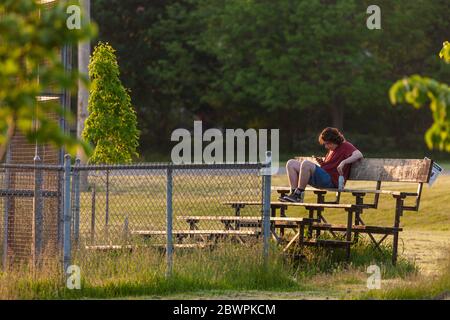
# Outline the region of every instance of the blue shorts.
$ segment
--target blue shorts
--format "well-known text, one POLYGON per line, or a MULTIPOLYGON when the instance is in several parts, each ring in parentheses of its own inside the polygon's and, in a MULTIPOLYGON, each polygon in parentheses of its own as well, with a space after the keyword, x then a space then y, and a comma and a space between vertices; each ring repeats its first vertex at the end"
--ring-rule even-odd
POLYGON ((316 167, 314 173, 310 178, 308 183, 312 186, 316 188, 336 188, 332 182, 331 176, 323 169, 320 167, 316 165, 316 167))

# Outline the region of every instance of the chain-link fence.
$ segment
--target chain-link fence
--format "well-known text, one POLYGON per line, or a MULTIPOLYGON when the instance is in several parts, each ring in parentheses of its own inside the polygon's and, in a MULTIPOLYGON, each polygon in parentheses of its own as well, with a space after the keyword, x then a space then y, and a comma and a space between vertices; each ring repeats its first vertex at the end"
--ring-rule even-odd
POLYGON ((2 214, 0 219, 1 233, 1 259, 4 268, 14 265, 30 264, 35 265, 43 263, 48 259, 54 259, 58 254, 58 250, 62 235, 60 210, 62 202, 61 191, 61 180, 62 168, 55 166, 11 165, 3 165, 0 169, 0 206, 2 214))
MULTIPOLYGON (((82 246, 95 246, 119 244, 131 241, 135 236, 139 238, 146 236, 157 241, 165 239, 167 226, 167 185, 170 172, 172 177, 173 232, 193 229, 196 222, 195 230, 221 230, 225 227, 216 217, 235 215, 235 210, 225 202, 240 201, 258 201, 262 204, 262 180, 258 173, 259 165, 236 165, 183 167, 158 164, 151 165, 112 167, 79 167, 74 172, 74 176, 82 176, 83 171, 87 171, 87 183, 82 185, 78 177, 78 187, 72 187, 72 198, 75 204, 79 198, 79 207, 74 205, 72 209, 74 220, 74 235, 82 246), (210 221, 205 217, 211 217, 210 221)), ((246 211, 246 215, 261 216, 261 207, 253 207, 246 211)))
POLYGON ((70 159, 66 158, 66 166, 2 165, 1 170, 1 185, 0 202, 3 214, 1 221, 2 238, 1 254, 4 268, 19 261, 36 263, 45 259, 59 257, 67 268, 74 253, 83 252, 83 257, 88 257, 90 252, 122 250, 138 247, 162 247, 169 256, 174 248, 218 246, 223 241, 242 243, 263 242, 263 212, 269 215, 268 205, 264 205, 264 195, 270 195, 270 176, 261 175, 263 164, 219 164, 215 165, 199 164, 189 165, 155 164, 92 166, 70 165, 70 159), (243 210, 234 204, 238 202, 253 203, 243 210))

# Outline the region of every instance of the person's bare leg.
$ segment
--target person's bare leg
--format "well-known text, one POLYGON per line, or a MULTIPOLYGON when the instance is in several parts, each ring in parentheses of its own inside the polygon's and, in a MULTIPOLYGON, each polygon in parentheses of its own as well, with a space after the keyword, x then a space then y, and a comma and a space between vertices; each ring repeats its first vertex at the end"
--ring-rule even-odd
POLYGON ((286 164, 286 172, 289 182, 291 190, 297 188, 299 181, 299 177, 301 165, 301 162, 297 160, 293 159, 290 159, 286 164))
POLYGON ((307 160, 306 160, 301 163, 301 164, 298 183, 298 189, 305 190, 311 176, 314 174, 316 166, 314 163, 307 160))
POLYGON ((280 201, 287 202, 303 202, 304 196, 304 191, 311 175, 314 173, 315 168, 315 164, 309 161, 304 161, 290 160, 286 166, 291 188, 292 192, 291 194, 283 197, 280 201))

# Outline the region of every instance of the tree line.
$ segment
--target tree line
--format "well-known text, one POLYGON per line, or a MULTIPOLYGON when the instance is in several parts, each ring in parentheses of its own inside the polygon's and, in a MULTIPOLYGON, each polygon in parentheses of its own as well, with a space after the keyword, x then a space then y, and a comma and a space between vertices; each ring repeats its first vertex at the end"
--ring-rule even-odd
POLYGON ((280 149, 284 153, 310 151, 316 144, 316 134, 325 126, 337 126, 362 149, 372 152, 422 151, 426 148, 423 135, 432 122, 430 111, 425 108, 418 110, 400 105, 393 107, 389 101, 388 90, 396 80, 418 73, 446 83, 450 77, 450 71, 436 54, 449 37, 448 4, 446 0, 389 1, 381 0, 376 3, 381 9, 381 30, 369 30, 366 26, 367 8, 372 2, 364 0, 248 0, 152 0, 97 0, 92 3, 92 16, 99 28, 99 40, 108 42, 116 49, 124 85, 131 90, 131 99, 137 111, 139 121, 141 154, 147 155, 158 153, 167 154, 171 148, 170 135, 175 128, 193 128, 193 120, 202 120, 204 128, 280 128, 280 149))

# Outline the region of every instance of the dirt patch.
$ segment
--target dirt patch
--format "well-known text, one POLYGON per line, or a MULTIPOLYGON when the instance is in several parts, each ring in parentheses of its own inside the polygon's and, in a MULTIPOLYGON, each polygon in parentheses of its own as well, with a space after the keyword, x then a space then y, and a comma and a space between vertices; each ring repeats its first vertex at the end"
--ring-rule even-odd
POLYGON ((313 291, 278 292, 268 291, 206 291, 204 292, 196 292, 172 295, 168 296, 157 296, 137 297, 137 299, 146 299, 191 300, 265 300, 335 300, 340 298, 337 295, 329 293, 313 291))

